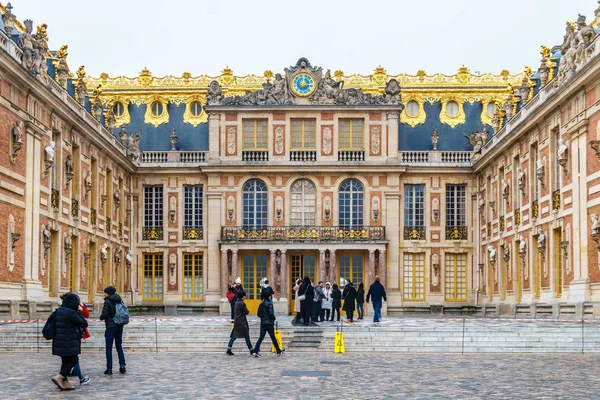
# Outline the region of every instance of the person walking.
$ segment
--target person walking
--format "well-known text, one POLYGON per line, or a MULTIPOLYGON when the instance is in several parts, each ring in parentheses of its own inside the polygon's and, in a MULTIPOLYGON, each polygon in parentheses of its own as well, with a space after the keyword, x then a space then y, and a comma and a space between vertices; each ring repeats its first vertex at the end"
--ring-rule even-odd
POLYGON ((322 301, 325 297, 323 290, 324 283, 321 281, 319 281, 318 285, 314 287, 314 293, 315 291, 313 302, 314 309, 313 310, 313 321, 318 322, 323 322, 322 309, 322 301))
POLYGON ((332 301, 331 321, 334 321, 334 317, 337 312, 337 322, 341 321, 340 320, 340 314, 341 302, 342 294, 337 284, 334 283, 331 295, 332 301))
POLYGON ((233 292, 234 294, 233 299, 230 303, 231 313, 231 321, 233 324, 234 320, 234 316, 235 304, 237 301, 239 293, 244 290, 243 289, 240 277, 237 277, 234 284, 233 288, 233 292))
POLYGON ((298 298, 299 296, 298 292, 301 285, 302 280, 300 279, 296 279, 295 285, 293 288, 294 294, 294 311, 296 314, 295 320, 292 322, 295 324, 300 324, 301 318, 301 302, 298 298))
POLYGON ((260 353, 260 347, 267 332, 268 333, 279 357, 281 355, 286 351, 279 348, 279 345, 276 339, 274 331, 274 322, 276 319, 272 299, 272 295, 267 291, 263 300, 259 306, 257 314, 261 321, 260 328, 260 335, 258 340, 255 344, 253 352, 255 357, 262 357, 260 353))
POLYGON ((332 301, 331 296, 332 291, 330 282, 326 282, 323 291, 325 297, 322 301, 322 307, 321 320, 328 321, 329 321, 331 312, 332 305, 332 301))
POLYGON ((104 305, 99 319, 105 322, 105 337, 106 353, 107 367, 103 374, 112 375, 113 360, 112 357, 112 347, 114 342, 117 351, 119 363, 119 371, 122 375, 126 373, 126 363, 124 353, 122 346, 123 329, 124 325, 117 325, 114 320, 117 304, 122 303, 122 299, 116 292, 116 288, 112 286, 109 286, 104 289, 104 305))
POLYGON ((354 322, 353 316, 355 308, 355 303, 357 292, 353 285, 352 281, 345 281, 347 282, 344 288, 342 295, 344 299, 344 306, 343 308, 346 312, 347 318, 346 322, 350 323, 354 322))
POLYGON ((250 355, 253 355, 253 349, 251 341, 250 342, 249 326, 247 319, 249 311, 245 303, 246 294, 243 290, 238 293, 238 297, 236 302, 234 316, 234 325, 230 337, 226 352, 227 355, 233 356, 234 354, 231 349, 235 340, 239 338, 244 338, 250 352, 250 355))
POLYGON ((82 328, 87 328, 88 323, 82 315, 77 313, 80 307, 80 299, 78 295, 68 292, 63 295, 61 305, 56 311, 55 317, 54 334, 52 342, 52 354, 61 357, 61 365, 60 372, 51 379, 54 384, 61 390, 73 390, 74 388, 68 380, 68 376, 70 372, 78 363, 78 356, 81 352, 82 328))
POLYGON ((301 310, 302 316, 304 320, 303 325, 308 327, 312 313, 312 307, 314 296, 314 291, 309 277, 305 276, 303 280, 302 284, 298 292, 300 294, 299 298, 301 302, 301 310))
POLYGON ((270 285, 268 280, 266 277, 261 280, 261 301, 265 299, 267 295, 275 296, 274 295, 274 291, 270 285))
POLYGON ((357 318, 358 320, 362 320, 364 316, 364 309, 365 293, 364 286, 363 282, 360 282, 358 287, 356 300, 358 317, 357 318))
MULTIPOLYGON (((91 378, 83 375, 80 364, 78 359, 78 363, 74 367, 69 376, 78 376, 79 380, 81 386, 89 384, 91 382, 91 378)), ((88 319, 90 315, 86 305, 80 301, 80 306, 77 313, 82 316, 86 319, 88 319)), ((82 334, 82 339, 86 339, 90 337, 89 328, 80 328, 81 336, 82 334)))
POLYGON ((375 278, 375 282, 371 285, 367 294, 366 300, 367 304, 372 298, 374 313, 373 322, 381 322, 381 312, 382 300, 387 302, 386 294, 384 286, 380 283, 380 277, 377 275, 375 278))

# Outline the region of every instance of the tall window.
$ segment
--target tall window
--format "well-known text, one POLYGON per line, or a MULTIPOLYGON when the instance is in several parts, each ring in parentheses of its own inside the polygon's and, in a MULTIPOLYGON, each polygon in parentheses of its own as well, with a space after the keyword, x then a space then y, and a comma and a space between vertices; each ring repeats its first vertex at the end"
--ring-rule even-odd
POLYGON ((405 185, 404 210, 404 225, 409 226, 420 227, 424 226, 424 191, 425 185, 405 185))
POLYGON ((316 189, 313 183, 309 180, 305 179, 301 179, 294 183, 291 188, 291 226, 314 226, 316 222, 316 189))
POLYGON ((263 227, 268 225, 268 204, 267 187, 263 181, 257 179, 253 179, 245 183, 243 190, 243 223, 245 227, 263 227))
POLYGON ((514 209, 519 209, 521 206, 521 191, 518 186, 519 172, 518 172, 520 165, 520 159, 518 156, 514 158, 513 165, 513 181, 512 185, 514 196, 514 209))
POLYGON ((184 227, 202 227, 203 223, 203 185, 184 185, 184 227))
POLYGON ((268 121, 265 119, 243 119, 243 148, 247 150, 268 150, 268 145, 267 135, 268 127, 268 121))
POLYGON ((189 253, 183 255, 183 279, 184 277, 183 296, 183 300, 200 300, 204 298, 203 283, 203 253, 189 253))
POLYGON ((466 185, 446 185, 446 208, 447 226, 454 227, 462 227, 466 226, 466 185))
POLYGON ((420 253, 414 254, 408 253, 404 253, 404 285, 403 294, 404 300, 411 301, 425 301, 425 253, 420 253))
POLYGON ((162 300, 163 296, 163 286, 164 282, 163 271, 163 254, 161 253, 153 254, 147 252, 144 256, 144 294, 143 296, 145 300, 162 300))
POLYGON ((537 179, 537 175, 536 170, 537 172, 538 154, 538 148, 537 144, 531 145, 530 156, 531 163, 530 168, 530 178, 532 194, 532 200, 534 201, 539 199, 539 180, 537 179))
POLYGON ((155 185, 153 186, 144 186, 144 227, 163 227, 163 185, 155 185))
POLYGON ((505 180, 504 168, 499 168, 498 179, 498 188, 499 186, 498 195, 498 203, 496 203, 500 205, 500 215, 503 216, 506 214, 506 204, 507 200, 505 200, 504 195, 504 188, 506 183, 505 180))
POLYGON ((558 161, 559 157, 558 153, 560 137, 560 133, 558 129, 552 131, 554 141, 553 145, 554 147, 553 151, 554 155, 554 161, 553 165, 554 169, 554 190, 560 190, 561 186, 561 167, 558 161))
POLYGON ((347 280, 353 282, 353 284, 358 285, 358 282, 364 281, 364 260, 363 256, 355 255, 341 255, 339 258, 339 265, 340 288, 344 286, 344 280, 347 280))
POLYGON ((339 195, 339 225, 343 227, 363 227, 363 201, 364 193, 362 184, 357 179, 347 179, 340 184, 339 195))
POLYGON ((315 132, 316 128, 316 119, 291 119, 291 149, 316 149, 316 136, 315 132))
POLYGON ((339 149, 362 150, 364 147, 363 140, 364 122, 362 119, 339 119, 339 149))
POLYGON ((445 254, 445 300, 450 301, 467 301, 467 254, 462 253, 460 254, 445 254))

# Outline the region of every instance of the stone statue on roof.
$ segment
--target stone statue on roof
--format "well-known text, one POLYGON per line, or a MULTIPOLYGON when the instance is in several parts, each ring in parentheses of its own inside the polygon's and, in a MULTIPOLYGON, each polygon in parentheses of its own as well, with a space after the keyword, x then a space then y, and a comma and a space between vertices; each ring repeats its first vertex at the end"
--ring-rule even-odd
POLYGON ((207 104, 210 105, 220 105, 223 99, 222 91, 219 82, 215 80, 214 79, 211 83, 210 81, 209 87, 207 93, 207 104))
POLYGON ((275 76, 275 80, 273 84, 269 88, 266 92, 267 92, 267 103, 274 104, 287 104, 289 96, 288 95, 288 88, 287 84, 285 80, 279 72, 275 76))
POLYGON ((140 141, 142 136, 142 131, 140 130, 139 134, 135 135, 133 132, 127 136, 124 142, 127 152, 127 156, 131 161, 136 162, 140 162, 141 152, 139 146, 140 141))
POLYGON ((575 63, 577 68, 581 68, 585 63, 588 59, 590 54, 588 54, 587 47, 593 40, 595 36, 595 32, 593 28, 586 23, 586 16, 579 14, 578 18, 577 23, 578 30, 574 37, 573 45, 575 48, 575 63))
POLYGON ((324 78, 320 81, 319 86, 317 90, 311 99, 311 102, 315 103, 324 104, 334 104, 342 89, 343 85, 343 81, 338 82, 334 79, 331 76, 330 70, 327 70, 324 78))
POLYGON ((563 43, 561 46, 562 57, 561 57, 557 75, 558 84, 562 84, 566 80, 573 74, 574 74, 576 69, 575 60, 576 51, 575 40, 575 36, 576 36, 574 28, 570 23, 566 23, 566 32, 563 43))
POLYGON ((473 153, 478 154, 476 153, 480 153, 484 143, 483 144, 483 139, 482 135, 478 132, 477 131, 473 131, 470 135, 467 135, 463 133, 463 136, 466 137, 469 143, 473 148, 473 153))
POLYGON ((18 42, 23 51, 23 65, 31 74, 35 75, 39 74, 37 58, 39 57, 36 50, 33 44, 37 42, 32 33, 33 31, 33 21, 27 18, 24 22, 26 30, 20 36, 18 42))

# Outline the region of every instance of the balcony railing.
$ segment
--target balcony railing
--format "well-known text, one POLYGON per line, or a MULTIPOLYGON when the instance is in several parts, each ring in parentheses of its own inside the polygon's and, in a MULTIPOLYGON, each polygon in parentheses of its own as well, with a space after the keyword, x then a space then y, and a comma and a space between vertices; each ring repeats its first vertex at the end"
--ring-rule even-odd
POLYGON ((401 163, 429 163, 429 153, 431 152, 425 151, 405 151, 399 152, 401 163))
POLYGON ((521 214, 520 209, 515 209, 514 214, 514 219, 515 225, 520 225, 521 221, 521 214))
POLYGON ((305 227, 283 226, 249 227, 237 226, 221 228, 221 241, 340 241, 345 242, 368 241, 374 241, 385 240, 385 227, 336 227, 314 226, 305 227))
POLYGON ((163 240, 163 237, 164 231, 163 227, 143 227, 143 240, 163 240))
POLYGON ((468 231, 467 226, 446 226, 446 231, 445 229, 446 236, 446 240, 467 240, 467 233, 468 231))
POLYGON ((299 162, 313 162, 317 160, 317 154, 316 150, 290 150, 290 161, 299 162))
POLYGON ((487 222, 487 238, 491 238, 493 234, 492 229, 492 224, 491 222, 487 222))
POLYGON ((51 207, 54 208, 59 208, 59 202, 60 194, 58 189, 52 189, 51 194, 51 207))
POLYGON ((194 164, 206 162, 206 151, 147 151, 141 153, 140 162, 144 167, 148 164, 182 163, 194 164))
POLYGON ((203 228, 201 227, 183 227, 183 239, 186 240, 203 240, 203 228))
POLYGON ((561 206, 561 202, 560 189, 552 192, 552 207, 553 211, 557 211, 560 210, 561 206))
POLYGON ((105 230, 108 235, 112 235, 112 223, 111 218, 107 216, 105 222, 105 230))
POLYGON ((90 224, 93 226, 97 225, 97 210, 93 208, 91 208, 90 213, 90 224))
POLYGON ((466 166, 471 165, 472 151, 399 151, 399 157, 400 163, 409 164, 460 164, 466 166))
POLYGON ((500 216, 499 221, 499 229, 500 231, 504 231, 505 229, 505 218, 504 216, 500 216))
POLYGON ((341 150, 339 151, 338 152, 338 161, 364 161, 365 159, 365 154, 364 150, 341 150))
POLYGON ((426 227, 424 226, 404 226, 404 240, 425 240, 426 238, 426 227))
POLYGON ((123 234, 123 226, 122 222, 119 222, 118 225, 118 237, 121 238, 123 234))
POLYGON ((79 215, 79 203, 77 199, 73 198, 72 197, 71 212, 71 216, 76 219, 79 215))
POLYGON ((539 218, 539 202, 538 200, 534 200, 532 203, 532 218, 535 218, 533 219, 539 218))
POLYGON ((268 161, 269 159, 269 154, 267 150, 253 150, 249 151, 242 151, 242 161, 250 161, 254 162, 259 161, 268 161))

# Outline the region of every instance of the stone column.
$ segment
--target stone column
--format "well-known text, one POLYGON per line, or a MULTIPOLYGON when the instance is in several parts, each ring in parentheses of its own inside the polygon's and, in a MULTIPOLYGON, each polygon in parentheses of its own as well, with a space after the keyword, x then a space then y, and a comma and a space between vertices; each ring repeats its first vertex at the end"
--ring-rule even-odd
POLYGON ((223 250, 222 248, 221 253, 221 290, 224 296, 226 294, 228 287, 229 282, 228 269, 228 250, 223 250))
POLYGON ((288 278, 287 265, 287 258, 286 249, 282 249, 281 252, 280 278, 280 288, 281 286, 280 300, 288 297, 288 290, 287 286, 289 277, 288 278))
POLYGON ((387 135, 388 143, 388 158, 398 158, 398 148, 399 126, 399 113, 394 111, 388 113, 388 137, 387 135))
POLYGON ((231 271, 232 281, 235 282, 235 280, 239 277, 238 272, 238 250, 233 248, 232 252, 231 271))
POLYGON ((387 274, 386 255, 386 251, 385 249, 381 249, 379 253, 379 265, 378 276, 379 274, 381 284, 385 287, 387 284, 386 280, 387 274))
POLYGON ((208 117, 209 131, 209 150, 208 161, 215 161, 219 159, 219 145, 221 138, 220 139, 219 125, 220 121, 219 114, 215 112, 210 112, 208 117))
POLYGON ((386 237, 389 244, 390 254, 387 262, 390 266, 390 276, 389 289, 398 290, 400 281, 399 268, 400 262, 398 258, 399 254, 399 243, 400 238, 399 234, 400 230, 400 222, 398 210, 401 210, 400 205, 400 192, 394 192, 392 193, 385 193, 387 208, 390 212, 386 212, 386 237))
POLYGON ((375 249, 370 249, 368 250, 369 254, 368 265, 367 277, 367 281, 365 285, 366 287, 374 282, 375 270, 375 249))
POLYGON ((275 292, 275 294, 273 299, 274 301, 277 296, 277 291, 275 290, 276 286, 275 284, 277 272, 276 259, 276 249, 270 249, 270 261, 269 278, 269 283, 275 292))
POLYGON ((214 176, 209 176, 209 190, 207 194, 207 249, 207 266, 206 271, 207 279, 206 302, 218 302, 222 298, 221 289, 221 264, 219 246, 221 228, 222 208, 222 194, 214 189, 213 183, 218 177, 214 176))
POLYGON ((336 259, 335 250, 330 249, 330 257, 329 255, 330 263, 330 280, 331 284, 338 283, 336 280, 337 278, 337 274, 336 259))
POLYGON ((325 250, 320 250, 319 257, 319 270, 318 279, 323 281, 327 281, 326 267, 325 256, 325 250))

